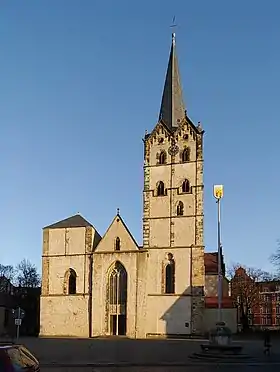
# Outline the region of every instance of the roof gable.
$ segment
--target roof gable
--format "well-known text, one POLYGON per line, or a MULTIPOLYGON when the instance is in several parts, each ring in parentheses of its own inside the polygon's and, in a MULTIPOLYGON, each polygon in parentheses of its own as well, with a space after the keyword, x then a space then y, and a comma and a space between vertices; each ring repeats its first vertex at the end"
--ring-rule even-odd
MULTIPOLYGON (((205 273, 206 274, 218 274, 218 252, 209 252, 205 253, 204 254, 205 273)), ((225 269, 224 258, 222 254, 222 270, 224 276, 225 274, 225 269)))
POLYGON ((134 251, 139 249, 138 245, 123 220, 118 213, 113 220, 111 224, 104 235, 102 239, 96 248, 95 252, 110 252, 115 251, 116 245, 116 238, 119 238, 120 242, 120 250, 116 252, 129 251, 134 251))
POLYGON ((79 214, 77 214, 75 215, 57 222, 50 225, 44 227, 43 229, 50 229, 69 228, 88 227, 92 227, 94 226, 79 214))

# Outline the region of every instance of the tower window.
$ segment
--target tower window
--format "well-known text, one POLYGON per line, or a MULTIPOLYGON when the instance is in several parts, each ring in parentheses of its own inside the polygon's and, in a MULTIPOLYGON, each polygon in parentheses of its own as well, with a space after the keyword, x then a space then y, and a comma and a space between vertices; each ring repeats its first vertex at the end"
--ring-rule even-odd
POLYGON ((185 193, 189 193, 190 191, 190 184, 188 180, 186 178, 183 182, 182 187, 182 192, 185 193))
POLYGON ((168 262, 168 263, 165 268, 165 292, 166 294, 170 294, 175 293, 175 264, 172 253, 167 256, 169 257, 168 262))
POLYGON ((69 295, 74 294, 76 294, 76 277, 77 279, 76 272, 72 269, 69 270, 68 287, 68 293, 69 295))
POLYGON ((120 251, 121 241, 120 243, 120 239, 118 236, 115 241, 115 249, 116 251, 120 251))
POLYGON ((159 164, 165 164, 166 162, 166 153, 165 151, 161 151, 159 157, 158 165, 159 164))
POLYGON ((189 148, 185 148, 182 153, 182 162, 186 162, 190 161, 190 150, 189 148))
POLYGON ((161 181, 160 181, 157 186, 157 196, 164 196, 165 190, 164 183, 161 181))
POLYGON ((184 205, 182 201, 179 201, 178 205, 177 206, 177 216, 182 216, 184 213, 184 205))

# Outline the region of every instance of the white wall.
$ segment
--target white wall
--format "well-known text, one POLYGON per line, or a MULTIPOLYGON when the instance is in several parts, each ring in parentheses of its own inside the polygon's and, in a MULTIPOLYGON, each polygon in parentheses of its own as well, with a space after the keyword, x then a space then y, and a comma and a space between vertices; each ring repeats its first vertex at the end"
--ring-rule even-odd
POLYGON ((145 328, 147 336, 152 335, 168 335, 175 334, 179 335, 190 334, 191 330, 191 296, 175 296, 177 295, 155 296, 151 295, 147 297, 147 305, 146 326, 145 328), (188 327, 186 327, 186 323, 188 323, 188 327))

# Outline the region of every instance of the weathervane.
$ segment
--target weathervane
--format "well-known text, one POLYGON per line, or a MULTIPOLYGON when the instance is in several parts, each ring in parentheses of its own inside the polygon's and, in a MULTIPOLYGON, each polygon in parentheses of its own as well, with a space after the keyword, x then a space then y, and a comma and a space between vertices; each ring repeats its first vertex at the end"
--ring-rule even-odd
MULTIPOLYGON (((176 16, 174 16, 172 20, 172 24, 171 24, 170 28, 175 29, 177 27, 176 20, 176 16)), ((172 37, 172 42, 174 46, 175 44, 175 33, 173 30, 172 37)))

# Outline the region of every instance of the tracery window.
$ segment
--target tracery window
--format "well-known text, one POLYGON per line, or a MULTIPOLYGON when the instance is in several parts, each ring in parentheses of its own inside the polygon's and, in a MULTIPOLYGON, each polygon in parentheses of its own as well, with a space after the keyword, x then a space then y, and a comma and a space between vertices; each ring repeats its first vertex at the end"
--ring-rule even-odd
POLYGON ((157 187, 157 196, 164 196, 165 192, 165 190, 164 183, 161 181, 159 181, 157 187))
POLYGON ((190 191, 190 184, 188 180, 186 179, 185 179, 182 184, 182 192, 185 193, 189 193, 190 191))
POLYGON ((158 164, 162 164, 161 165, 166 163, 166 153, 165 151, 161 151, 159 155, 158 164))
POLYGON ((189 148, 185 148, 182 153, 182 162, 186 162, 190 161, 190 150, 189 148))

